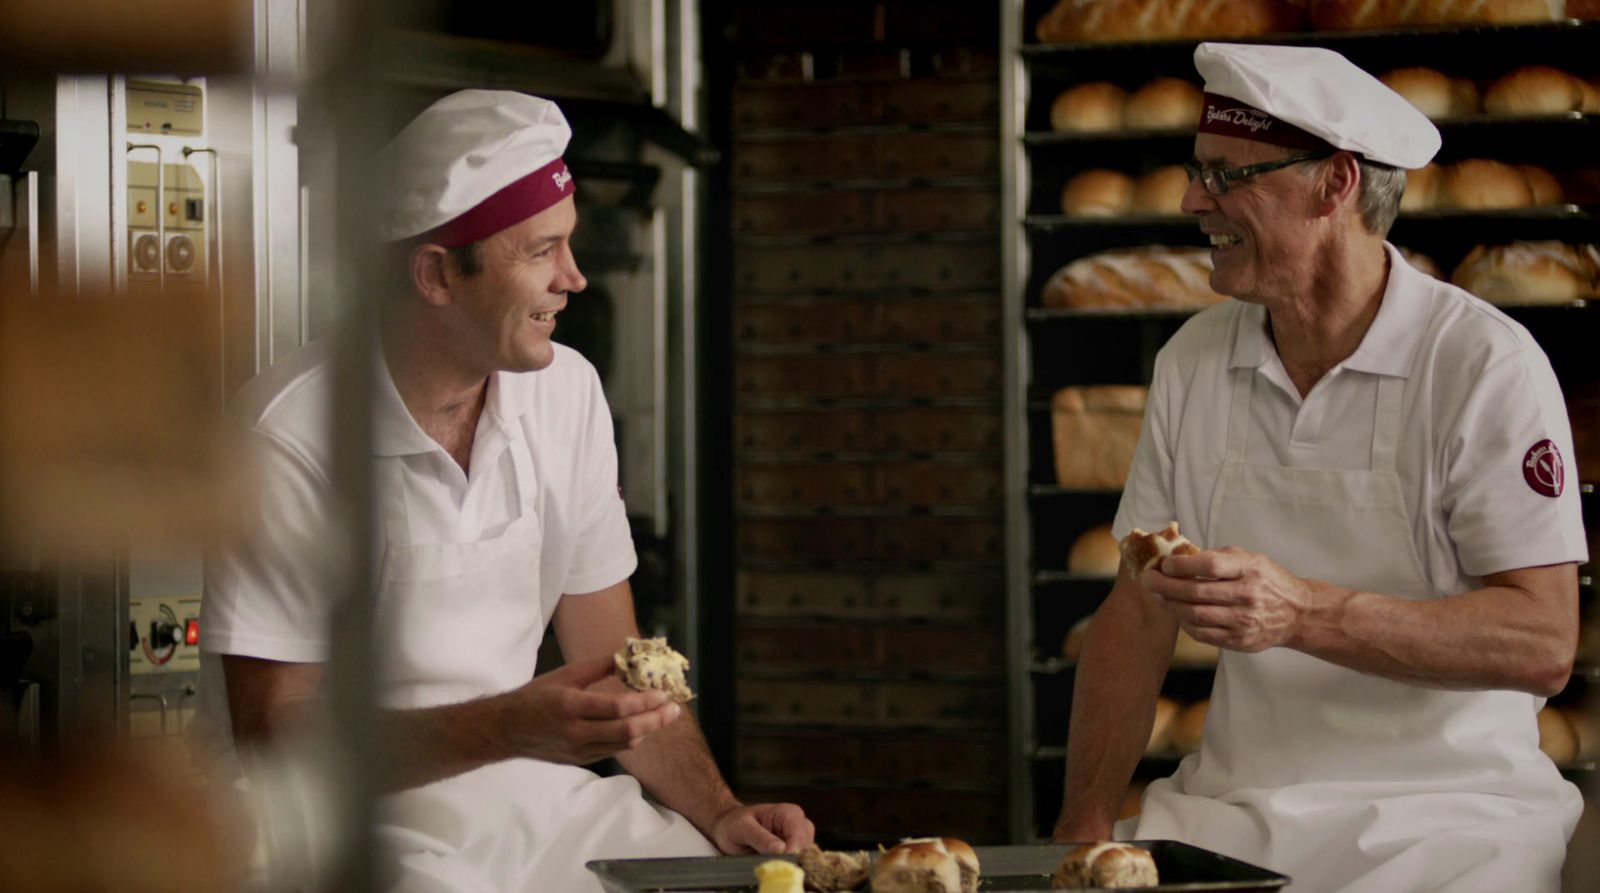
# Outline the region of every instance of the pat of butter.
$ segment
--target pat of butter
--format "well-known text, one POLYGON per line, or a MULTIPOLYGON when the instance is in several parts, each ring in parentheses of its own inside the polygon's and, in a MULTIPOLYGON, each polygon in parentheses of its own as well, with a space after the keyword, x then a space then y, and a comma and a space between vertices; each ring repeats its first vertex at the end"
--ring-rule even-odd
POLYGON ((754 870, 759 884, 758 893, 803 893, 804 871, 794 863, 781 860, 770 860, 757 865, 754 870))

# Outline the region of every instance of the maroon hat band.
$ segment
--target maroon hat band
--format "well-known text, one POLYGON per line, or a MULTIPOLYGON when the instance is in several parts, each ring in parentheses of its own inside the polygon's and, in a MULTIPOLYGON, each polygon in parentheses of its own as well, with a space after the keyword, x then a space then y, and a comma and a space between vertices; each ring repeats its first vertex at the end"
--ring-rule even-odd
POLYGON ((1260 142, 1290 148, 1312 151, 1333 151, 1334 147, 1319 137, 1265 112, 1228 97, 1206 92, 1203 98, 1203 109, 1198 131, 1260 142))
POLYGON ((448 248, 461 247, 480 240, 538 214, 574 193, 575 185, 563 159, 558 158, 494 193, 471 209, 443 224, 416 237, 414 241, 435 244, 448 248))

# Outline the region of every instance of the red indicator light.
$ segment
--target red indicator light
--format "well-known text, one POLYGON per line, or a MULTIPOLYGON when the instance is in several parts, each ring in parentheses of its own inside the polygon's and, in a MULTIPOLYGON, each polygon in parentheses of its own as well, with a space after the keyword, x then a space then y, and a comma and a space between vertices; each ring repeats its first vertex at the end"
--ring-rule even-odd
POLYGON ((197 645, 199 641, 199 623, 198 619, 190 619, 186 621, 185 640, 185 644, 192 646, 197 645))

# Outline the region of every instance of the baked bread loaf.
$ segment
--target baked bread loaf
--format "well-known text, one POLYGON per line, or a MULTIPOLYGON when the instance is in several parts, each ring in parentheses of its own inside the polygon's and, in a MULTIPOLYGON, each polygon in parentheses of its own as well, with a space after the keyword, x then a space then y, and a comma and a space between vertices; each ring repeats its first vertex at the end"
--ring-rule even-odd
POLYGON ((1123 116, 1127 95, 1121 87, 1108 82, 1099 81, 1079 84, 1064 90, 1053 100, 1050 112, 1051 128, 1058 132, 1104 132, 1120 130, 1123 126, 1123 116))
POLYGON ((1432 258, 1405 248, 1398 248, 1403 259, 1410 265, 1417 270, 1442 281, 1445 277, 1441 269, 1432 258))
POLYGON ((1118 216, 1126 214, 1131 208, 1135 188, 1133 178, 1116 171, 1096 168, 1083 171, 1068 180, 1063 189, 1061 199, 1063 213, 1069 216, 1118 216))
POLYGON ((1554 762, 1559 765, 1571 764, 1576 758, 1578 753, 1578 741, 1576 733, 1570 721, 1562 710, 1556 707, 1547 706, 1538 713, 1539 748, 1554 762))
POLYGON ((1296 30, 1303 26, 1304 19, 1300 5, 1286 0, 1061 0, 1036 25, 1036 35, 1041 42, 1120 41, 1181 38, 1241 37, 1296 30))
POLYGON ((1147 390, 1138 386, 1100 385, 1061 388, 1052 398, 1052 422, 1057 480, 1060 486, 1068 488, 1115 489, 1122 486, 1130 469, 1141 425, 1147 390))
POLYGON ((1431 120, 1476 114, 1480 109, 1480 101, 1476 87, 1470 80, 1450 77, 1434 69, 1422 67, 1407 67, 1393 70, 1379 76, 1379 80, 1399 94, 1431 120))
POLYGON ((1065 889, 1152 887, 1160 883, 1157 869, 1150 852, 1132 845, 1110 842, 1098 842, 1080 846, 1067 854, 1051 878, 1051 888, 1065 889))
POLYGON ((1580 89, 1583 95, 1581 109, 1585 114, 1600 114, 1600 85, 1592 81, 1579 79, 1580 89))
POLYGON ((855 890, 866 884, 871 872, 871 859, 866 851, 852 852, 824 851, 813 844, 801 849, 796 855, 798 864, 805 873, 804 882, 805 888, 820 893, 833 893, 855 890))
POLYGON ((1182 213, 1182 201, 1189 184, 1187 174, 1181 165, 1171 165, 1153 169, 1135 181, 1132 202, 1132 212, 1142 214, 1177 215, 1182 213))
POLYGON ((1202 743, 1204 724, 1209 705, 1207 698, 1183 708, 1173 726, 1171 738, 1171 748, 1178 753, 1188 754, 1199 750, 1202 743))
POLYGON ((1540 166, 1528 164, 1517 164, 1515 166, 1529 187, 1534 205, 1543 206, 1561 204, 1564 198, 1563 190, 1559 181, 1551 172, 1540 166))
POLYGON ((1110 525, 1101 525, 1089 529, 1076 538, 1069 551, 1066 568, 1073 573, 1100 575, 1110 578, 1117 575, 1121 558, 1119 541, 1112 533, 1110 525))
POLYGON ((905 840, 882 854, 878 859, 872 874, 872 893, 974 893, 979 877, 979 867, 975 852, 965 842, 952 838, 922 838, 905 840))
POLYGON ((1421 168, 1406 172, 1406 184, 1401 199, 1400 208, 1401 212, 1409 212, 1430 210, 1437 206, 1439 183, 1442 178, 1442 166, 1436 163, 1430 163, 1421 168))
POLYGON ((1515 69, 1490 84, 1484 96, 1484 110, 1493 114, 1526 115, 1547 115, 1582 110, 1585 97, 1584 82, 1570 74, 1546 65, 1533 65, 1515 69))
POLYGON ((629 688, 640 691, 656 690, 665 691, 674 702, 685 703, 695 697, 686 682, 685 673, 689 667, 689 660, 668 646, 666 638, 641 639, 628 637, 625 646, 613 656, 618 676, 629 688))
POLYGON ((1512 165, 1485 159, 1470 159, 1446 166, 1441 173, 1435 207, 1443 209, 1479 210, 1531 207, 1534 203, 1533 193, 1525 176, 1512 165))
POLYGON ((1600 250, 1593 245, 1577 245, 1548 241, 1516 242, 1507 245, 1475 247, 1457 267, 1450 278, 1452 283, 1492 303, 1513 304, 1563 303, 1600 296, 1600 250))
POLYGON ((1123 126, 1128 129, 1171 130, 1196 128, 1201 116, 1203 100, 1200 88, 1185 80, 1169 77, 1161 77, 1148 82, 1128 96, 1124 107, 1123 126))
POLYGON ((1160 531, 1150 533, 1136 527, 1121 541, 1122 560, 1132 576, 1139 577, 1161 563, 1166 557, 1198 554, 1201 550, 1180 533, 1178 522, 1173 521, 1160 531))
POLYGON ((1080 258, 1062 267, 1045 284, 1041 298, 1043 306, 1076 309, 1123 309, 1204 307, 1224 299, 1210 288, 1211 258, 1208 250, 1153 246, 1107 251, 1080 258))
POLYGON ((1492 23, 1499 24, 1558 20, 1565 15, 1565 3, 1561 0, 1426 0, 1422 2, 1394 2, 1390 0, 1309 0, 1309 13, 1312 24, 1316 30, 1359 30, 1464 23, 1492 23))

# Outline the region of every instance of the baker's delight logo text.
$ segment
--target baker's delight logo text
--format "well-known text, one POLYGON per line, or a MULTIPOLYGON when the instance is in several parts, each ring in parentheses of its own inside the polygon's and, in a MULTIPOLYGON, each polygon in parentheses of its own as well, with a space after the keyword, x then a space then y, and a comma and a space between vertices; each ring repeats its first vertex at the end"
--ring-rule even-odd
POLYGON ((1220 108, 1210 105, 1206 111, 1206 124, 1220 120, 1225 123, 1249 129, 1253 133, 1270 129, 1275 119, 1263 112, 1248 108, 1220 108))

